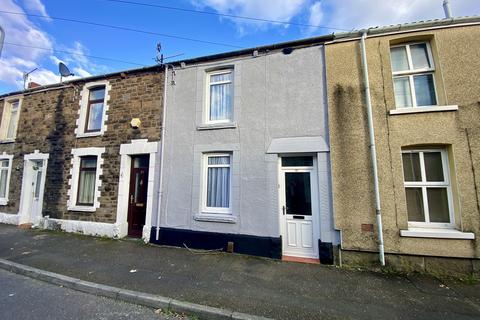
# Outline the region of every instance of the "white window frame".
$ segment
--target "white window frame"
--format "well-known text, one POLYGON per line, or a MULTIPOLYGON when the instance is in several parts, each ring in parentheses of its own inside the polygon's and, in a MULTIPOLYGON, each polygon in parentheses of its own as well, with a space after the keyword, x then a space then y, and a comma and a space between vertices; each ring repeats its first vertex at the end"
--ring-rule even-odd
POLYGON ((205 109, 204 124, 218 124, 233 123, 234 113, 234 68, 224 68, 226 69, 221 69, 213 71, 206 72, 206 90, 205 109), (230 119, 214 120, 210 120, 210 108, 211 104, 210 97, 210 88, 212 84, 218 85, 219 84, 227 84, 230 83, 232 87, 232 101, 230 119), (230 72, 232 81, 211 82, 211 76, 225 74, 229 74, 230 72))
POLYGON ((86 148, 72 149, 72 156, 70 174, 69 184, 67 208, 70 211, 76 211, 93 212, 100 207, 100 188, 102 184, 100 177, 103 173, 102 166, 104 161, 101 155, 106 152, 104 147, 100 148, 91 147, 93 148, 86 148), (81 158, 86 156, 96 156, 97 158, 96 177, 94 202, 93 206, 77 205, 78 188, 81 158))
POLYGON ((0 161, 7 160, 9 161, 9 165, 8 166, 6 186, 5 197, 0 197, 0 205, 7 205, 9 200, 9 189, 11 176, 13 157, 13 155, 9 155, 5 153, 4 153, 0 155, 0 161))
MULTIPOLYGON (((412 106, 400 107, 396 106, 396 109, 400 109, 417 108, 425 107, 438 106, 439 104, 436 84, 435 77, 435 64, 432 53, 430 43, 427 41, 417 41, 419 42, 404 43, 397 45, 390 46, 390 56, 391 54, 391 49, 399 47, 406 47, 407 61, 409 70, 403 71, 398 71, 394 72, 392 68, 392 76, 393 82, 398 78, 408 77, 409 79, 410 89, 412 101, 412 106), (413 78, 417 75, 427 75, 431 73, 433 80, 433 88, 434 86, 436 105, 418 105, 417 102, 416 95, 413 78), (431 67, 429 68, 413 69, 412 57, 411 56, 410 46, 419 44, 426 44, 427 54, 431 67)), ((394 89, 394 95, 396 95, 395 88, 394 89)))
POLYGON ((219 214, 232 215, 232 176, 233 178, 232 170, 233 166, 232 165, 233 158, 232 153, 228 153, 224 152, 224 153, 203 153, 202 176, 202 213, 211 214, 219 214), (229 172, 229 208, 217 207, 207 207, 207 192, 208 170, 211 167, 227 167, 230 169, 229 172), (208 159, 209 157, 229 157, 230 161, 230 164, 208 165, 208 159))
POLYGON ((23 97, 19 96, 14 96, 16 97, 11 97, 5 100, 4 103, 0 128, 0 142, 14 142, 16 138, 18 130, 18 126, 20 115, 23 97), (18 101, 18 110, 17 121, 15 125, 15 129, 13 137, 7 137, 10 122, 12 106, 12 104, 18 101))
POLYGON ((98 136, 102 136, 107 129, 106 120, 107 122, 108 118, 107 112, 109 108, 110 94, 111 86, 108 80, 102 80, 85 84, 81 93, 81 98, 79 103, 80 107, 78 111, 78 117, 76 122, 76 126, 75 133, 78 138, 98 136), (102 125, 100 131, 90 132, 85 132, 86 122, 89 120, 85 118, 87 118, 90 93, 90 90, 100 86, 105 86, 105 93, 103 110, 102 119, 102 125))
MULTIPOLYGON (((437 149, 432 148, 428 149, 421 149, 403 150, 401 154, 418 153, 419 157, 422 181, 413 182, 413 181, 406 182, 403 174, 404 184, 404 188, 421 188, 422 192, 424 211, 425 222, 420 222, 408 221, 408 226, 415 228, 446 228, 450 229, 455 228, 454 211, 452 189, 450 173, 450 169, 447 151, 442 148, 437 149), (428 205, 427 188, 433 188, 436 187, 447 188, 447 196, 450 222, 446 223, 430 222, 430 214, 428 205), (444 182, 430 182, 426 181, 426 173, 424 159, 424 153, 428 153, 430 152, 439 152, 441 153, 444 182)), ((402 175, 403 173, 403 160, 402 162, 402 175)), ((405 193, 405 205, 406 203, 406 191, 405 193)), ((407 220, 408 218, 408 211, 407 213, 407 220)))

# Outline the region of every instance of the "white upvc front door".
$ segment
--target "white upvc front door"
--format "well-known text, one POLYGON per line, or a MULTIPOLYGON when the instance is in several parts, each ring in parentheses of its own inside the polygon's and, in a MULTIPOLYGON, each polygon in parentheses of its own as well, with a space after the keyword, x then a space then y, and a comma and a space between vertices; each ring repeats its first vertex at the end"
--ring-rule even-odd
POLYGON ((318 259, 319 219, 318 188, 318 179, 316 158, 312 156, 302 156, 300 157, 281 157, 279 165, 280 169, 279 174, 280 226, 282 238, 282 254, 286 256, 318 259))
POLYGON ((39 223, 42 216, 44 190, 46 177, 47 159, 46 157, 38 159, 32 158, 25 158, 24 173, 22 187, 20 206, 20 224, 27 223, 31 223, 35 225, 39 223))

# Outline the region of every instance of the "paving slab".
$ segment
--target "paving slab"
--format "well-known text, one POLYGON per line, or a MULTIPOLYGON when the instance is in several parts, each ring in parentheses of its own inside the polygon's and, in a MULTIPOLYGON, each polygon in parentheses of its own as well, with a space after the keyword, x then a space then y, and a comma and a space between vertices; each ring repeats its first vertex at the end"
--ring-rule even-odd
POLYGON ((453 287, 432 277, 424 276, 418 278, 361 271, 346 270, 331 266, 303 264, 225 253, 213 253, 199 254, 183 248, 162 247, 144 244, 139 241, 111 240, 56 232, 35 230, 22 230, 14 226, 0 225, 0 258, 95 283, 166 297, 184 302, 231 310, 235 312, 279 319, 367 319, 378 318, 401 319, 480 319, 479 284, 456 283, 453 287))

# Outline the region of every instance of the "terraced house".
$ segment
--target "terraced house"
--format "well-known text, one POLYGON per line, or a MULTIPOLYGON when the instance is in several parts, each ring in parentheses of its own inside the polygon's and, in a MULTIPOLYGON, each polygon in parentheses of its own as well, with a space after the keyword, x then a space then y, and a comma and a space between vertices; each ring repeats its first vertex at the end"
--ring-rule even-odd
POLYGON ((2 109, 0 147, 0 222, 24 225, 24 224, 94 235, 115 237, 143 235, 143 227, 150 224, 152 213, 157 200, 154 181, 159 171, 158 162, 164 80, 161 66, 76 80, 48 86, 40 87, 1 96, 2 109))
POLYGON ((159 212, 150 240, 155 243, 206 249, 223 249, 235 252, 300 261, 333 263, 333 249, 339 242, 338 232, 334 230, 331 201, 330 170, 326 97, 324 42, 333 36, 320 37, 233 52, 173 63, 169 68, 166 92, 166 115, 162 195, 159 212))
POLYGON ((409 270, 471 272, 479 269, 480 248, 478 238, 480 227, 479 193, 480 187, 480 47, 480 17, 421 22, 336 35, 334 40, 326 45, 326 58, 335 227, 342 231, 341 256, 344 264, 378 264, 378 254, 384 250, 387 265, 409 270))
POLYGON ((407 270, 455 270, 467 273, 479 269, 480 250, 477 239, 480 228, 480 58, 480 17, 438 20, 335 34, 185 60, 163 65, 73 81, 0 96, 3 105, 0 130, 0 222, 24 224, 111 237, 134 236, 159 244, 228 251, 297 261, 360 265, 388 265, 407 270))

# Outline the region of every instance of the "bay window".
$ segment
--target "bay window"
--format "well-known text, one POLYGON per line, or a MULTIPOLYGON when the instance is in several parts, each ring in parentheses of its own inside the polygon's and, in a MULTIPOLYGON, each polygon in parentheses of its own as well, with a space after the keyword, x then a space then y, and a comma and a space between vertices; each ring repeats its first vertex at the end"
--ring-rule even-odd
POLYGON ((396 108, 405 108, 433 106, 438 104, 437 99, 434 76, 435 70, 430 44, 427 42, 420 42, 393 46, 390 48, 391 58, 391 63, 394 87, 396 108))

